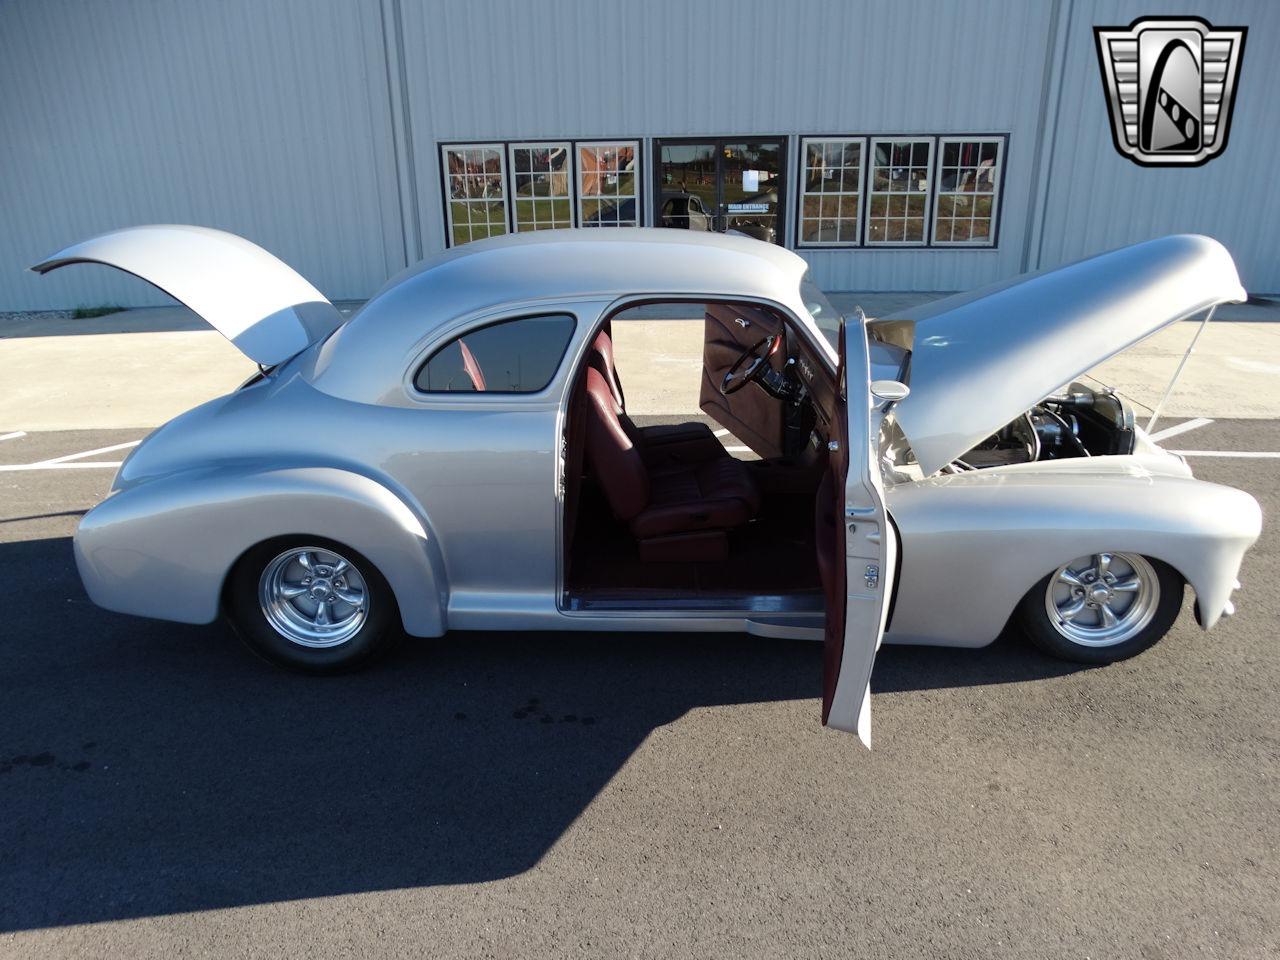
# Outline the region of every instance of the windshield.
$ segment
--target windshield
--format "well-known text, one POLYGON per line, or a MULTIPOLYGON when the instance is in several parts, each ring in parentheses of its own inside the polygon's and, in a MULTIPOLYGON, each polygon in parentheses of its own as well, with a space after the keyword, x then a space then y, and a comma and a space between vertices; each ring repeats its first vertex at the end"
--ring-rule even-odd
POLYGON ((827 296, 812 280, 807 270, 801 280, 800 293, 804 305, 822 333, 834 350, 839 350, 839 332, 843 317, 832 304, 827 296))

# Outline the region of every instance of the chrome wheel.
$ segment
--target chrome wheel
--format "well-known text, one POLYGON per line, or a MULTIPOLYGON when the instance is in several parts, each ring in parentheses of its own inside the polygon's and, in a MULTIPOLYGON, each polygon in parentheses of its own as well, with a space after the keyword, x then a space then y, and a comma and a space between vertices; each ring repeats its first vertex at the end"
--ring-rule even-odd
POLYGON ((1160 586, 1155 570, 1146 559, 1138 555, 1115 553, 1101 553, 1078 558, 1059 568, 1049 581, 1044 602, 1049 621, 1060 635, 1074 643, 1090 647, 1107 647, 1120 644, 1134 637, 1150 624, 1159 606, 1160 586))
POLYGON ((368 618, 369 594, 367 584, 356 567, 343 557, 327 549, 304 546, 289 549, 275 557, 264 569, 259 581, 258 598, 262 612, 269 624, 280 634, 293 643, 309 648, 327 648, 342 644, 357 634, 368 618))

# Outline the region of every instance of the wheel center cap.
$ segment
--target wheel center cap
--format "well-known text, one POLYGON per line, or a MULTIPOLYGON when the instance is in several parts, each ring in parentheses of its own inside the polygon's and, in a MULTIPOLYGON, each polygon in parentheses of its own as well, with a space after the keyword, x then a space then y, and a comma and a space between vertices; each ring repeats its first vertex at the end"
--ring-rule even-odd
POLYGON ((1111 591, 1105 584, 1097 583, 1090 587, 1089 592, 1089 596, 1090 600, 1096 603, 1105 603, 1110 599, 1111 591))
POLYGON ((328 595, 330 591, 330 586, 327 580, 315 580, 311 586, 309 592, 311 599, 318 601, 325 599, 328 595))

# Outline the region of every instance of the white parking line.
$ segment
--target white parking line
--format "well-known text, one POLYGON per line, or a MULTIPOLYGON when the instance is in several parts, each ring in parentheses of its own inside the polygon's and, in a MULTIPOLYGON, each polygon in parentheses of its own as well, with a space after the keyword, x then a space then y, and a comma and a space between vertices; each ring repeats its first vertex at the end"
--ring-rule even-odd
POLYGON ((1194 418, 1183 423, 1163 429, 1150 436, 1151 441, 1158 442, 1213 423, 1213 420, 1206 418, 1194 418))
POLYGON ((83 458, 135 447, 142 441, 136 440, 71 454, 32 463, 0 465, 0 472, 10 472, 64 469, 92 469, 119 468, 123 461, 88 461, 83 458))
POLYGON ((750 451, 749 446, 729 446, 724 448, 729 453, 746 452, 750 451))
POLYGON ((136 440, 105 447, 94 449, 80 453, 71 454, 60 457, 45 460, 33 465, 39 465, 43 466, 61 464, 69 461, 73 461, 98 454, 107 453, 134 447, 141 443, 141 440, 136 440))
POLYGON ((122 465, 122 461, 94 461, 88 462, 78 461, 76 462, 42 462, 27 464, 18 464, 0 465, 0 472, 11 472, 45 470, 84 469, 105 468, 117 468, 122 465))
POLYGON ((25 431, 16 431, 0 435, 0 441, 2 441, 20 438, 27 435, 25 431))
POLYGON ((1262 459, 1269 459, 1280 458, 1280 451, 1255 452, 1202 450, 1173 450, 1172 453, 1182 456, 1191 457, 1262 459))
POLYGON ((721 429, 714 431, 714 436, 718 438, 725 436, 729 434, 729 430, 725 429, 721 429))

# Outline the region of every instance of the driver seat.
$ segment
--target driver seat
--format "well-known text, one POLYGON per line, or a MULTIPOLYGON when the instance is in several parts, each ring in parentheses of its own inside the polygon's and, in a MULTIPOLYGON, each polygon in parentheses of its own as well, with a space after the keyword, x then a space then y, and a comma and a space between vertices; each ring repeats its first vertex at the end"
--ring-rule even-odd
POLYGON ((615 517, 627 523, 637 542, 641 560, 661 562, 699 562, 724 560, 728 554, 728 531, 753 520, 761 505, 760 495, 745 463, 726 455, 694 463, 651 464, 627 428, 628 418, 619 414, 611 388, 597 369, 588 366, 585 381, 585 448, 587 463, 600 484, 615 517))

